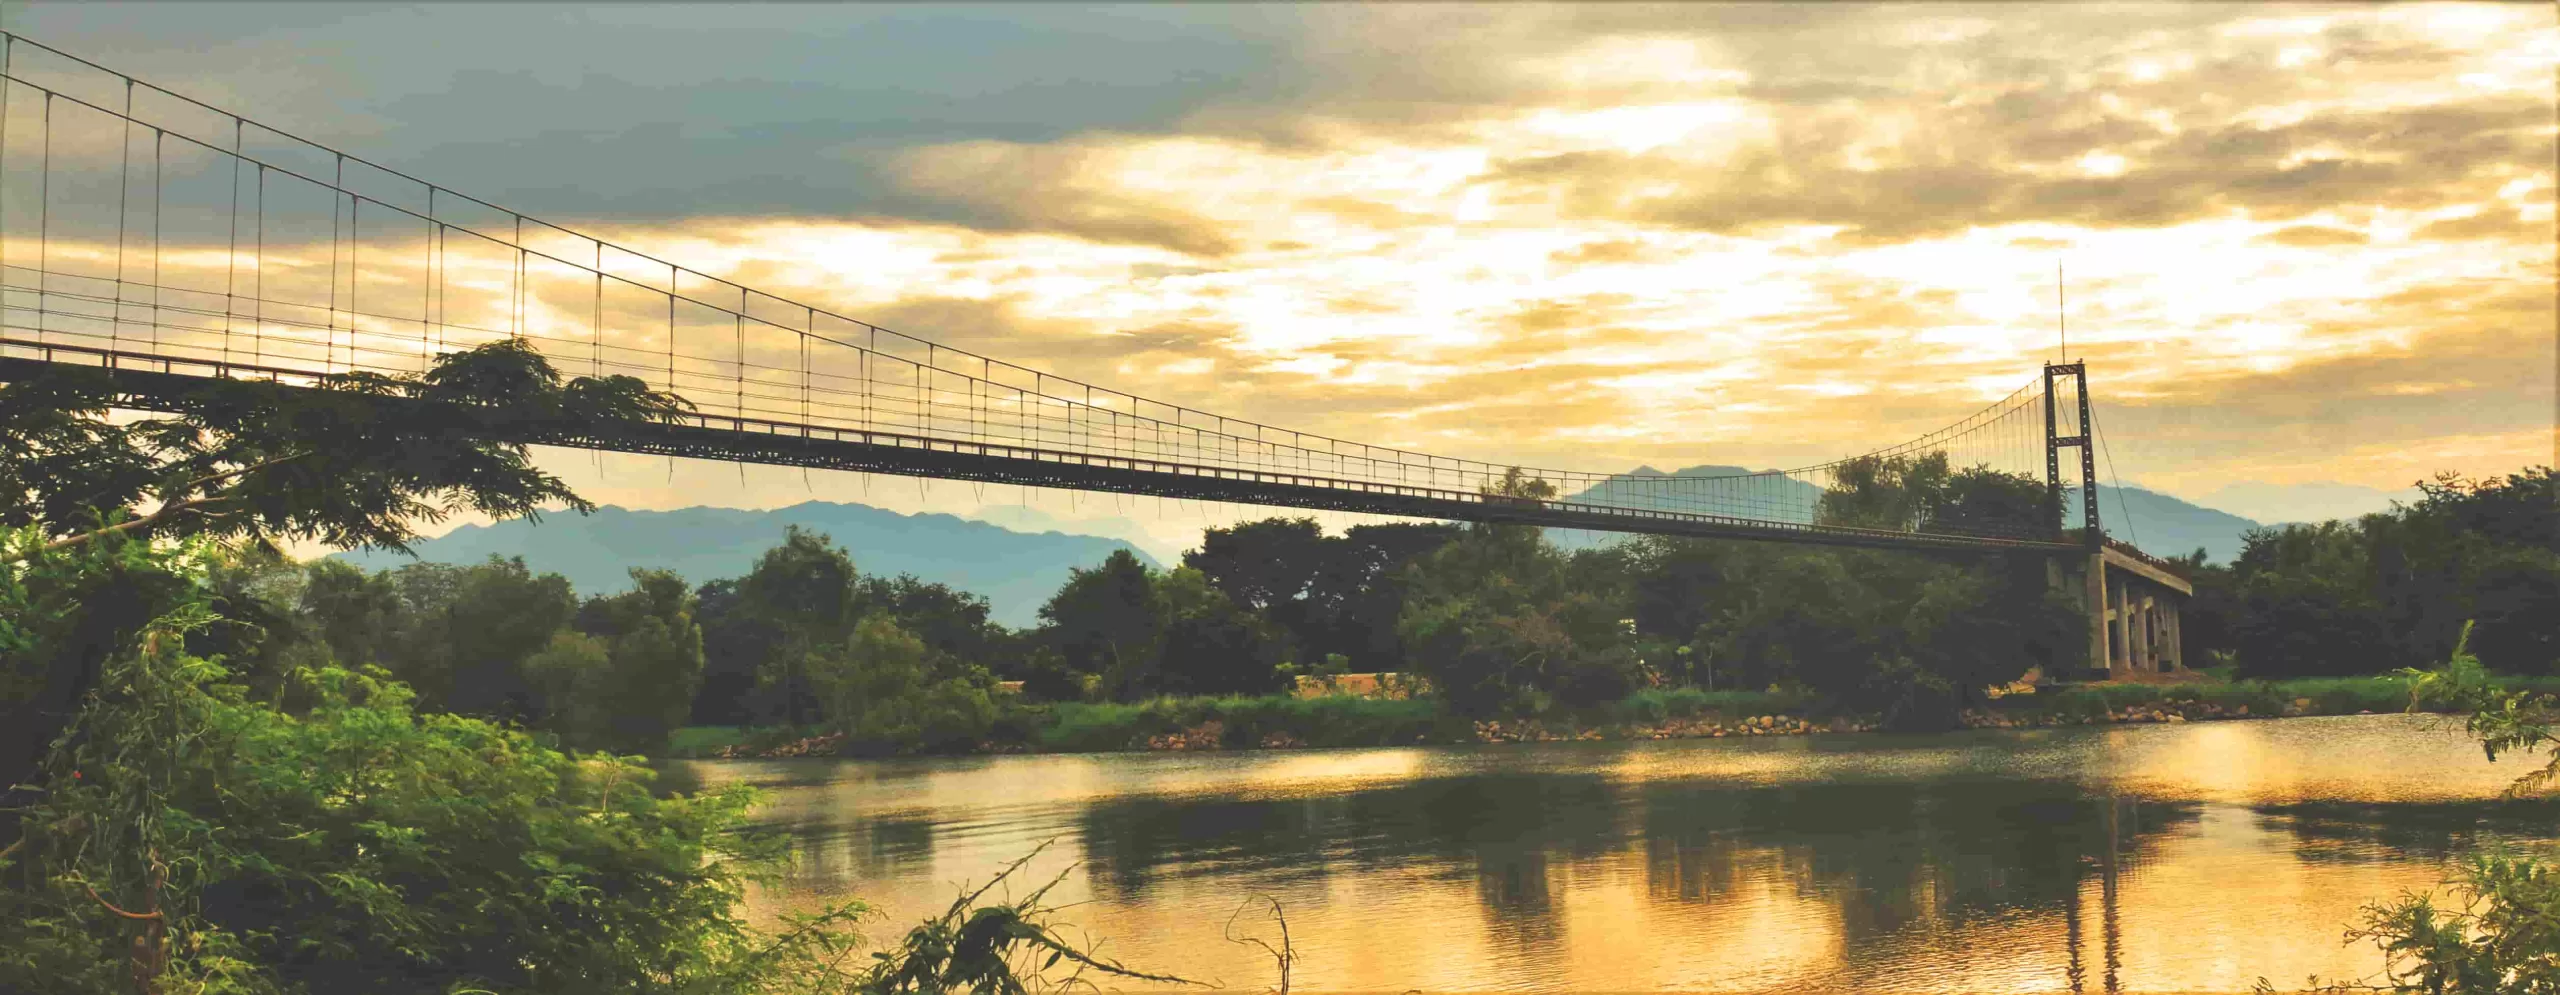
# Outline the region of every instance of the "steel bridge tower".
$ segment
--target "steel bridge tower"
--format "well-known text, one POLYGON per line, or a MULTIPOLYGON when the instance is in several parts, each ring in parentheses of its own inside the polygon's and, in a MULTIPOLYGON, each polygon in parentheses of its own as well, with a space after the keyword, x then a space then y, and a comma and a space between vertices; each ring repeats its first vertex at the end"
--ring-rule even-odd
MULTIPOLYGON (((2109 541, 2102 528, 2095 479, 2095 432, 2084 362, 2044 365, 2048 500, 2058 530, 2063 506, 2062 449, 2077 448, 2080 462, 2079 486, 2083 517, 2082 542, 2086 555, 2082 578, 2090 624, 2090 666, 2114 678, 2184 670, 2180 607, 2192 594, 2192 585, 2161 562, 2124 543, 2109 541), (2071 385, 2076 416, 2071 426, 2075 434, 2062 435, 2062 404, 2055 387, 2066 381, 2071 385)), ((2057 570, 2056 586, 2065 584, 2057 570)))

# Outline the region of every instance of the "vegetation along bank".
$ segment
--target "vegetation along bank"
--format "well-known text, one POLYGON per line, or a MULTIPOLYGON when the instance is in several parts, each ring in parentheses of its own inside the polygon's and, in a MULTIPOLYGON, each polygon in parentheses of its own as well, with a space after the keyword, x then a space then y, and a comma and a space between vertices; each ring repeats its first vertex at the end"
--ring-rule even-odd
MULTIPOLYGON (((1640 691, 1604 709, 1542 716, 1467 718, 1426 698, 1398 699, 1350 695, 1168 698, 1132 703, 1020 704, 999 728, 1008 738, 982 740, 964 750, 977 753, 1272 749, 1478 743, 1660 740, 1874 732, 1875 717, 1822 714, 1806 696, 1771 692, 1703 692, 1681 689, 1640 691)), ((2386 713, 2414 710, 2408 678, 2385 676, 2173 684, 2105 684, 2047 688, 2000 696, 1961 714, 1963 728, 2037 728, 2114 723, 2157 723, 2386 713)), ((827 730, 694 726, 677 730, 664 755, 700 759, 823 757, 862 753, 853 737, 827 730)), ((2560 678, 2506 678, 2498 686, 2518 692, 2560 692, 2560 678)), ((2416 711, 2450 711, 2450 707, 2419 702, 2416 711)))

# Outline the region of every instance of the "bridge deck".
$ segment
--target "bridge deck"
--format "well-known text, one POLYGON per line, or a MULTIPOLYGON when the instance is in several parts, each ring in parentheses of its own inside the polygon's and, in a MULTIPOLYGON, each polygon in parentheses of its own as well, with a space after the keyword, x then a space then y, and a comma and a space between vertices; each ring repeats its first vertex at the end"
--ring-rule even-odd
MULTIPOLYGON (((829 469, 1420 518, 1689 537, 1777 541, 1875 548, 2083 553, 2087 547, 2074 536, 2042 540, 1958 534, 1874 530, 1662 510, 1498 497, 1472 492, 915 435, 719 414, 694 414, 681 423, 640 427, 604 435, 539 431, 511 441, 608 451, 829 469)), ((114 370, 122 407, 167 412, 185 395, 213 379, 267 380, 307 389, 323 375, 319 372, 0 337, 0 382, 17 381, 70 365, 114 370)))

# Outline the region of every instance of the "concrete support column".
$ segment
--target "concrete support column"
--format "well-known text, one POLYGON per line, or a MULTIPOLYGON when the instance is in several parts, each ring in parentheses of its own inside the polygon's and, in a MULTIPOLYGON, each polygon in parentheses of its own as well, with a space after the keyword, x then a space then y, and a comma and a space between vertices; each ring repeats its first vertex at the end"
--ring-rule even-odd
POLYGON ((2169 662, 2172 669, 2184 671, 2182 628, 2182 604, 2172 600, 2169 605, 2167 614, 2168 630, 2169 662))
POLYGON ((2131 652, 2132 669, 2143 672, 2156 672, 2156 663, 2152 655, 2151 610, 2152 598, 2147 592, 2129 598, 2133 603, 2129 624, 2133 635, 2128 641, 2131 652))
POLYGON ((2143 600, 2144 650, 2145 660, 2144 669, 2156 673, 2162 669, 2163 653, 2163 641, 2160 636, 2161 602, 2157 596, 2146 594, 2143 600))
POLYGON ((2130 655, 2130 605, 2128 582, 2122 579, 2112 579, 2109 586, 2111 599, 2110 626, 2110 649, 2109 666, 2112 673, 2130 669, 2133 662, 2130 655))
POLYGON ((2143 621, 2144 606, 2142 597, 2131 582, 2127 582, 2122 616, 2125 636, 2125 665, 2127 670, 2137 672, 2147 669, 2144 658, 2143 621))
POLYGON ((2109 602, 2105 566, 2102 553, 2088 556, 2084 580, 2087 592, 2086 602, 2090 621, 2090 640, 2089 665, 2100 670, 2111 670, 2109 619, 2111 606, 2109 602))

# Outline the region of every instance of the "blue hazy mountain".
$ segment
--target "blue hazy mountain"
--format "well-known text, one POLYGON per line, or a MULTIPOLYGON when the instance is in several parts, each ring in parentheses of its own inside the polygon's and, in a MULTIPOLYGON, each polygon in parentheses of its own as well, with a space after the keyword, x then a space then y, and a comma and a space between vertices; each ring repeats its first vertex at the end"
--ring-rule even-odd
MULTIPOLYGON (((2229 562, 2242 548, 2242 533, 2261 526, 2261 522, 2137 487, 2116 488, 2102 483, 2098 488, 2100 520, 2110 534, 2160 556, 2184 555, 2203 547, 2210 562, 2229 562)), ((1732 465, 1699 465, 1666 474, 1646 465, 1566 496, 1567 500, 1669 510, 1698 510, 1693 501, 1671 501, 1674 485, 1684 494, 1717 493, 1715 484, 1666 485, 1665 477, 1735 477, 1760 472, 1732 465)), ((1757 511, 1753 516, 1806 522, 1821 490, 1813 484, 1782 477, 1761 477, 1747 483, 1737 481, 1713 510, 1757 511)), ((1569 549, 1594 548, 1624 539, 1621 535, 1549 528, 1549 540, 1569 549)), ((2066 499, 2066 524, 2076 528, 2081 520, 2076 493, 2066 499)))
POLYGON ((1719 512, 1759 509, 1762 517, 1807 521, 1822 489, 1817 486, 1767 471, 1756 471, 1737 466, 1701 465, 1664 473, 1646 465, 1612 476, 1561 499, 1626 507, 1719 512), (1721 478, 1715 483, 1670 483, 1674 478, 1721 478))
POLYGON ((2212 506, 2262 521, 2273 523, 2316 522, 2336 519, 2353 520, 2366 514, 2388 511, 2395 503, 2416 504, 2424 495, 2414 486, 2393 491, 2331 482, 2317 482, 2277 485, 2245 481, 2222 486, 2200 498, 2212 506))
MULTIPOLYGON (((582 596, 626 590, 631 566, 672 569, 694 584, 744 574, 764 551, 780 543, 788 523, 825 533, 849 551, 857 568, 866 575, 911 574, 989 598, 994 620, 1017 627, 1032 625, 1038 607, 1066 581, 1070 567, 1090 567, 1125 547, 1151 566, 1159 565, 1150 554, 1122 540, 1052 531, 1023 532, 943 514, 906 515, 865 505, 813 502, 767 511, 697 507, 671 511, 635 511, 609 505, 586 517, 570 513, 546 515, 538 526, 521 520, 464 527, 414 546, 419 560, 455 564, 477 563, 494 554, 523 557, 532 570, 564 574, 582 596)), ((395 568, 411 560, 394 552, 354 552, 336 556, 369 569, 395 568)))
MULTIPOLYGON (((2262 526, 2258 521, 2137 487, 2115 488, 2102 483, 2098 488, 2100 522, 2110 536, 2130 542, 2158 557, 2183 556, 2201 548, 2206 551, 2208 562, 2228 563, 2241 552, 2243 532, 2262 526)), ((2076 528, 2081 520, 2078 500, 2067 501, 2066 524, 2076 528)))
MULTIPOLYGON (((1777 520, 1809 522, 1821 489, 1812 484, 1782 476, 1748 477, 1763 472, 1730 465, 1697 465, 1666 473, 1647 466, 1611 476, 1588 487, 1560 496, 1563 501, 1671 511, 1702 511, 1777 520), (1673 478, 1742 478, 1710 484, 1668 482, 1673 478)), ((1545 530, 1550 541, 1567 550, 1602 547, 1627 538, 1620 534, 1553 528, 1545 530)))

